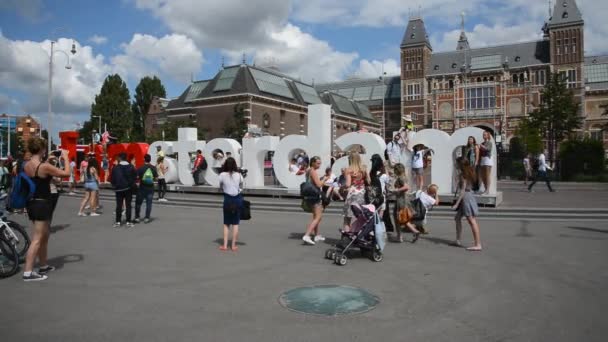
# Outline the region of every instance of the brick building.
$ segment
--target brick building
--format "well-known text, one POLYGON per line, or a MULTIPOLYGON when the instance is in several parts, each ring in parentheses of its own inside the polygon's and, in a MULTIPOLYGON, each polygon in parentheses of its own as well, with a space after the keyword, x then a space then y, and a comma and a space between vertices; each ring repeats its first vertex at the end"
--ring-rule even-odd
POLYGON ((584 22, 575 0, 557 0, 552 15, 542 27, 543 38, 536 41, 516 43, 482 48, 471 48, 462 23, 462 31, 453 51, 434 53, 422 17, 410 18, 400 46, 401 75, 389 77, 353 80, 315 86, 318 91, 332 91, 367 105, 372 113, 385 125, 387 137, 400 126, 400 118, 409 113, 413 118, 416 129, 435 128, 450 132, 462 127, 475 126, 489 130, 506 148, 514 135, 520 120, 539 106, 540 92, 547 81, 549 74, 557 72, 565 78, 580 106, 579 113, 584 119, 584 124, 578 135, 601 140, 608 151, 608 134, 601 129, 608 121, 608 116, 602 116, 608 103, 608 56, 584 57, 584 22))
POLYGON ((39 123, 33 118, 29 115, 25 116, 17 117, 16 124, 16 132, 20 139, 25 143, 30 137, 35 136, 41 136, 41 127, 39 123))
POLYGON ((188 120, 205 132, 205 139, 211 139, 223 136, 223 129, 227 120, 232 120, 236 105, 244 106, 245 115, 250 124, 258 127, 265 134, 283 137, 294 134, 307 134, 307 106, 313 104, 328 103, 332 108, 332 130, 334 139, 359 127, 380 134, 381 125, 366 106, 338 94, 327 92, 318 93, 312 86, 281 73, 275 69, 243 64, 223 68, 213 79, 194 82, 176 99, 171 100, 164 109, 164 113, 156 113, 145 126, 156 127, 164 120, 188 120))

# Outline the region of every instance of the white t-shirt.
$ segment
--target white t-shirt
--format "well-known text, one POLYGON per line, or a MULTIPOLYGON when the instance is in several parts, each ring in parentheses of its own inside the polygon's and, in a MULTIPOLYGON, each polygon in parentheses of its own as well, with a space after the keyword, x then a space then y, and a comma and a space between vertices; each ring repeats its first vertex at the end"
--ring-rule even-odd
POLYGON ((329 177, 325 179, 324 184, 326 186, 334 186, 334 184, 336 180, 336 177, 332 172, 329 177))
POLYGON ((387 144, 387 153, 390 161, 394 164, 399 163, 401 158, 402 146, 398 143, 397 143, 393 140, 387 144))
POLYGON ((413 157, 412 164, 412 168, 418 169, 424 167, 424 161, 423 159, 425 150, 418 150, 413 157))
POLYGON ((425 192, 421 191, 420 190, 418 195, 417 193, 417 197, 419 198, 426 209, 429 210, 436 204, 436 200, 425 192))
POLYGON ((296 173, 299 171, 299 167, 295 164, 291 164, 289 167, 289 170, 290 172, 295 174, 296 173))
POLYGON ((231 174, 228 172, 223 172, 219 175, 220 187, 224 193, 234 197, 240 193, 240 185, 243 181, 242 175, 237 172, 231 174))
POLYGON ((480 165, 483 166, 493 166, 493 163, 491 158, 489 157, 482 157, 481 160, 480 165))
POLYGON ((545 156, 542 152, 538 157, 538 162, 539 168, 538 166, 538 171, 546 172, 548 170, 546 169, 551 169, 546 163, 545 156))
POLYGON ((379 178, 383 194, 386 195, 386 189, 390 182, 390 177, 386 174, 382 174, 379 178))

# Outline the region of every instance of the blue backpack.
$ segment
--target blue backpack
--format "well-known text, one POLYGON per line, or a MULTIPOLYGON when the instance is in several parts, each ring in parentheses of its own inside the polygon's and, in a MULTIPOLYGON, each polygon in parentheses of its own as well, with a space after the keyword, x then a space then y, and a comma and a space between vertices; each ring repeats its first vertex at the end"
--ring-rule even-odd
POLYGON ((14 209, 22 209, 26 207, 27 203, 33 196, 35 192, 36 188, 35 184, 29 176, 23 171, 22 171, 17 174, 14 180, 13 187, 10 198, 11 202, 11 207, 14 209))

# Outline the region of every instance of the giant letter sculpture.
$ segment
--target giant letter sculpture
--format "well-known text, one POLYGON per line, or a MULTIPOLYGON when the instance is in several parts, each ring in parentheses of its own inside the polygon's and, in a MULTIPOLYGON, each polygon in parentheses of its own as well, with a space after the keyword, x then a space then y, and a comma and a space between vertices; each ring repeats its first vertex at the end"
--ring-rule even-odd
POLYGON ((190 158, 189 153, 194 152, 199 149, 203 150, 205 147, 205 141, 197 141, 197 128, 178 128, 178 141, 173 143, 173 150, 178 153, 178 175, 180 183, 184 185, 190 186, 194 184, 194 181, 189 164, 190 164, 190 158))
POLYGON ((243 139, 243 147, 242 154, 243 168, 248 170, 248 175, 245 181, 245 185, 250 188, 253 187, 264 187, 264 165, 265 157, 268 151, 274 151, 279 143, 279 137, 269 136, 259 138, 249 138, 243 139))
MULTIPOLYGON (((369 171, 370 160, 372 155, 378 154, 384 159, 384 152, 386 148, 386 144, 381 137, 375 134, 369 133, 354 132, 352 133, 348 133, 336 139, 335 143, 341 150, 346 151, 357 145, 362 145, 366 153, 361 155, 362 163, 367 166, 367 170, 369 171)), ((339 175, 342 168, 346 168, 349 166, 348 157, 342 157, 335 162, 332 170, 334 174, 339 175)))
MULTIPOLYGON (((236 161, 240 167, 240 154, 241 146, 236 140, 232 139, 216 138, 207 143, 203 151, 203 154, 208 161, 208 165, 211 165, 211 161, 213 157, 213 152, 216 150, 221 150, 225 155, 229 152, 236 161)), ((219 178, 217 173, 212 167, 208 167, 204 172, 204 178, 207 183, 212 186, 217 187, 219 186, 219 178)))

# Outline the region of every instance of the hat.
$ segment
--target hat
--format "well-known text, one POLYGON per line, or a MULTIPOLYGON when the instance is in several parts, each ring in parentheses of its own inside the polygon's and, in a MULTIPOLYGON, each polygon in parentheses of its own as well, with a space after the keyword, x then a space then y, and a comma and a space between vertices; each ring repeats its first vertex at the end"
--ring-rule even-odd
POLYGON ((404 120, 407 121, 412 122, 411 114, 410 116, 409 114, 404 116, 404 120))

